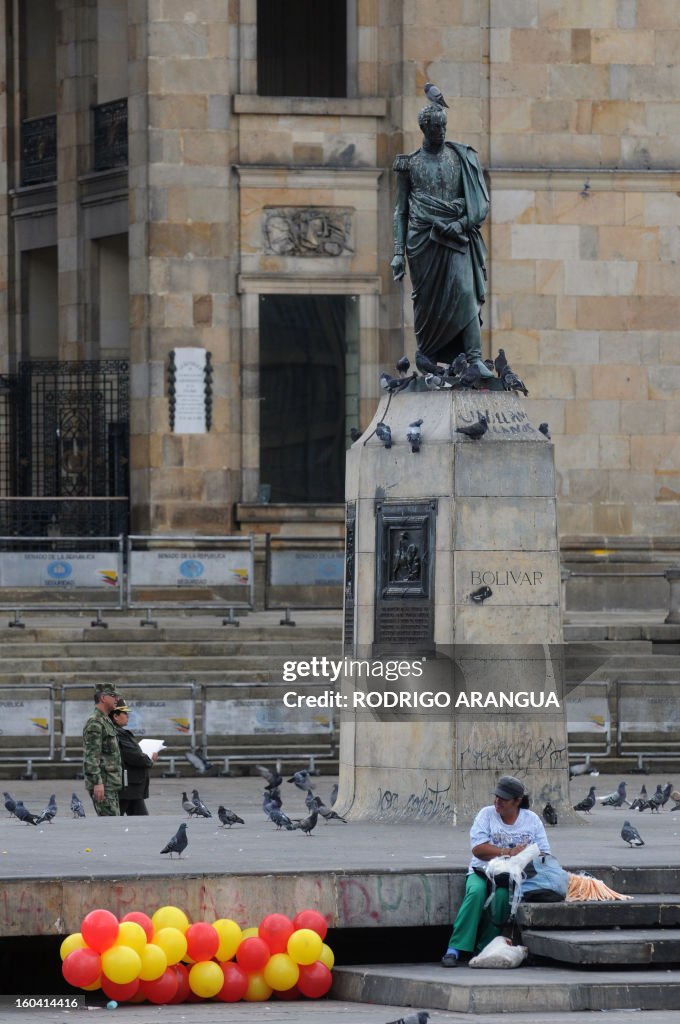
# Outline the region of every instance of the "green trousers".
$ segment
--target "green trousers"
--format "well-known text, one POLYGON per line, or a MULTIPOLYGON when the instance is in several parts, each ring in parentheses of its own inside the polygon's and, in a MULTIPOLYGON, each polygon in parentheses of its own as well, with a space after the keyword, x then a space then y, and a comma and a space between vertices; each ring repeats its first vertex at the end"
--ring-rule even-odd
POLYGON ((105 789, 104 800, 95 802, 92 790, 88 790, 90 796, 97 816, 119 816, 120 814, 118 791, 105 789))
POLYGON ((509 915, 509 892, 507 888, 496 888, 493 899, 485 910, 484 905, 487 898, 487 880, 473 872, 467 875, 464 898, 456 916, 448 946, 461 951, 473 953, 480 951, 494 938, 500 934, 502 927, 509 915))

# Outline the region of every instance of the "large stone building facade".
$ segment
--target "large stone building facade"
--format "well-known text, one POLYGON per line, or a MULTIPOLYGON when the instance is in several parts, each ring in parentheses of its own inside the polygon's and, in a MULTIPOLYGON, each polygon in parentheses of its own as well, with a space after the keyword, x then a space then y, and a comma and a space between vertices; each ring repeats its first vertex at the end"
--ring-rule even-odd
MULTIPOLYGON (((0 97, 0 364, 7 397, 18 379, 35 381, 50 363, 64 376, 59 388, 87 387, 101 397, 102 363, 117 381, 108 388, 126 400, 106 414, 100 460, 119 460, 98 484, 81 480, 81 488, 129 496, 132 528, 138 532, 341 531, 342 464, 351 426, 368 423, 377 402, 379 370, 414 349, 407 281, 403 296, 390 274, 394 155, 419 146, 417 119, 427 79, 439 84, 449 103, 449 137, 474 145, 488 174, 492 203, 485 235, 491 256, 484 340, 488 353, 502 346, 529 388, 531 418, 549 421, 556 452, 560 529, 567 551, 613 548, 671 552, 680 528, 680 141, 679 0, 158 0, 11 0, 1 7, 4 88, 0 97), (188 434, 171 430, 172 352, 195 347, 210 352, 210 430, 188 434)), ((30 479, 11 466, 8 409, 0 472, 3 495, 62 486, 54 475, 30 479)), ((74 465, 74 438, 64 452, 64 424, 57 472, 74 465)))

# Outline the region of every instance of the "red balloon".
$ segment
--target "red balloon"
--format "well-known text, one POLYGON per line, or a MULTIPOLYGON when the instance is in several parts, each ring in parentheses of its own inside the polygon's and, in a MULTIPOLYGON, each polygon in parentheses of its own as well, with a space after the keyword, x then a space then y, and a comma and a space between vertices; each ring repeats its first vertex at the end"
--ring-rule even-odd
POLYGON ((309 929, 319 934, 323 941, 326 937, 328 926, 326 919, 320 912, 311 909, 307 909, 299 912, 293 920, 294 930, 303 929, 309 929))
POLYGON ((104 909, 97 909, 86 915, 81 924, 81 933, 84 940, 91 949, 101 953, 110 948, 114 943, 118 935, 119 927, 118 920, 113 913, 104 909))
POLYGON ((188 970, 184 964, 179 963, 171 966, 174 971, 175 971, 178 983, 178 988, 176 994, 170 1001, 171 1004, 178 1004, 184 1002, 191 993, 188 977, 189 973, 188 970))
POLYGON ((218 933, 212 925, 206 922, 199 922, 189 926, 185 934, 187 942, 187 957, 197 962, 212 960, 220 944, 220 938, 218 933))
POLYGON ((133 911, 128 913, 123 917, 121 919, 121 923, 131 921, 140 925, 144 930, 146 934, 147 942, 151 943, 153 941, 154 927, 150 917, 142 912, 133 911))
POLYGON ((148 1000, 153 1003, 159 1005, 171 1003, 178 990, 179 984, 176 972, 170 967, 158 978, 151 981, 140 981, 140 988, 148 1000))
POLYGON ((295 929, 293 923, 287 916, 277 913, 273 913, 264 917, 260 923, 258 931, 259 935, 267 944, 272 954, 286 952, 288 940, 295 929))
POLYGON ((270 958, 271 952, 267 943, 261 937, 253 936, 244 940, 240 943, 236 953, 236 959, 239 965, 249 972, 256 972, 262 970, 270 958))
POLYGON ((240 1001, 244 996, 248 986, 248 976, 245 970, 237 964, 231 961, 227 961, 219 964, 224 974, 224 983, 222 989, 217 993, 216 998, 225 1002, 233 1002, 240 1001))
POLYGON ((274 990, 274 996, 278 999, 288 1001, 299 1000, 302 995, 296 984, 289 989, 281 991, 274 990))
POLYGON ((72 951, 64 960, 62 964, 62 973, 66 981, 74 987, 82 987, 90 985, 101 976, 101 959, 100 954, 89 948, 80 948, 72 951))
POLYGON ((131 982, 124 984, 119 984, 112 981, 104 975, 102 977, 102 990, 109 998, 121 1002, 130 1001, 135 997, 139 989, 140 983, 139 978, 135 978, 131 982))
POLYGON ((300 974, 297 986, 301 993, 309 998, 318 998, 326 994, 330 989, 332 982, 332 976, 330 971, 322 962, 318 960, 311 964, 300 966, 300 974))

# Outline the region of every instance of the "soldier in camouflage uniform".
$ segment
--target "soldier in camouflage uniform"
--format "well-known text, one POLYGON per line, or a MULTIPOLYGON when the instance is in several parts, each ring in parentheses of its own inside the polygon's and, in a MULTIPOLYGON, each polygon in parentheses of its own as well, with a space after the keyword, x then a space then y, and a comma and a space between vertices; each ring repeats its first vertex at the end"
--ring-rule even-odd
POLYGON ((118 794, 122 787, 122 765, 116 727, 109 716, 109 712, 116 706, 119 695, 111 684, 107 684, 94 691, 95 708, 83 727, 84 773, 85 783, 92 800, 97 816, 116 816, 120 814, 118 794))

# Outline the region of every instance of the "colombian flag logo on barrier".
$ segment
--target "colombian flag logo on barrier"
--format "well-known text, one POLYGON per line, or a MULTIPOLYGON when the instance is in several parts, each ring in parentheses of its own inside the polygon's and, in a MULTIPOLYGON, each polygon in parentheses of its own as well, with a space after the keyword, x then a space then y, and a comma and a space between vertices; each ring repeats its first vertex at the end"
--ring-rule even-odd
POLYGON ((190 731, 190 726, 189 719, 185 718, 174 718, 174 717, 170 720, 175 723, 176 727, 176 731, 183 734, 188 734, 190 731))
POLYGON ((31 718, 30 720, 40 733, 44 733, 45 734, 49 733, 49 723, 48 719, 44 718, 31 718))

